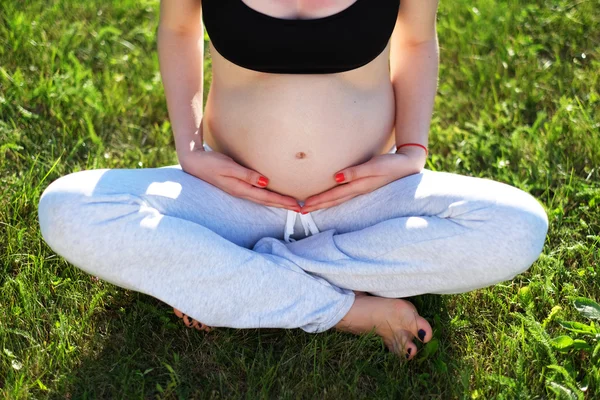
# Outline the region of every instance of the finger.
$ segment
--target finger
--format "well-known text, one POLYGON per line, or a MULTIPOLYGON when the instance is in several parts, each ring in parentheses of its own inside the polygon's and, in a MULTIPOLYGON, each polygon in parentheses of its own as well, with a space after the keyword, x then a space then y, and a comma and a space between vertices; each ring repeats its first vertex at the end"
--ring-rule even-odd
POLYGON ((289 205, 273 202, 268 201, 264 201, 255 197, 242 195, 237 197, 243 198, 263 205, 279 208, 290 209, 299 212, 301 209, 300 205, 296 202, 295 205, 289 205))
POLYGON ((373 158, 365 163, 343 169, 334 174, 334 178, 336 182, 341 183, 351 182, 366 177, 383 175, 386 173, 386 169, 382 162, 381 162, 384 158, 381 156, 373 158))
POLYGON ((348 192, 350 193, 345 193, 341 195, 336 196, 333 198, 327 200, 323 200, 312 202, 308 205, 305 204, 302 209, 303 212, 308 212, 313 211, 317 209, 326 208, 330 206, 335 202, 354 197, 358 195, 358 193, 348 192))
POLYGON ((278 208, 289 209, 299 212, 301 210, 299 205, 292 207, 280 204, 272 203, 268 202, 264 202, 255 198, 248 196, 240 196, 240 198, 246 199, 253 202, 267 206, 278 208))
POLYGON ((305 208, 306 209, 329 202, 346 197, 353 194, 356 195, 362 190, 367 191, 364 188, 364 180, 357 181, 344 185, 340 185, 329 190, 314 196, 306 199, 303 206, 303 212, 305 208))
POLYGON ((321 203, 317 205, 309 207, 310 208, 303 207, 301 212, 306 213, 315 211, 321 209, 329 208, 343 203, 351 199, 360 195, 360 193, 358 194, 351 194, 351 195, 330 201, 329 202, 321 203))
POLYGON ((228 167, 222 172, 222 175, 225 176, 236 178, 250 185, 262 188, 268 186, 269 179, 268 178, 253 170, 244 167, 234 161, 228 163, 228 167))
POLYGON ((240 197, 246 196, 259 201, 266 203, 279 204, 285 207, 290 208, 300 208, 300 207, 297 201, 291 197, 278 194, 270 191, 255 187, 244 182, 238 180, 239 186, 237 189, 240 197))

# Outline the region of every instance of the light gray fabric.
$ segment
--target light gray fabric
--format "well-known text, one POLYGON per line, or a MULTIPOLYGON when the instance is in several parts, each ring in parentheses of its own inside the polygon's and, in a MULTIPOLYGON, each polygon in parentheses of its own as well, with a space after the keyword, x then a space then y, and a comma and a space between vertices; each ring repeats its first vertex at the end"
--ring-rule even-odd
POLYGON ((300 328, 307 332, 322 332, 336 325, 353 305, 355 289, 380 296, 397 298, 427 293, 449 294, 465 292, 507 280, 528 269, 541 253, 548 227, 548 219, 542 206, 529 194, 511 186, 491 180, 427 170, 395 181, 370 193, 356 197, 340 205, 310 213, 318 231, 306 237, 300 217, 295 220, 293 243, 283 240, 288 211, 234 197, 210 184, 184 172, 177 165, 162 168, 138 169, 89 170, 73 173, 56 180, 44 192, 39 203, 39 219, 42 235, 52 249, 78 268, 116 285, 153 296, 210 326, 238 328, 300 328))

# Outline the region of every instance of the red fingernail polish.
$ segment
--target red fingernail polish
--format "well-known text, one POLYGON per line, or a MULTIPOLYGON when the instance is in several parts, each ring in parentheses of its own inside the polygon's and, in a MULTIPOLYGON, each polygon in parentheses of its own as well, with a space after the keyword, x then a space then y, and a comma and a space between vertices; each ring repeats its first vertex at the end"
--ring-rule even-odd
POLYGON ((305 215, 306 214, 309 212, 303 212, 305 211, 301 212, 301 214, 305 215))
POLYGON ((340 173, 336 174, 335 178, 336 182, 338 182, 339 183, 344 181, 345 179, 345 177, 343 173, 340 173))
POLYGON ((268 182, 268 179, 262 176, 258 179, 258 185, 263 187, 267 186, 268 182))

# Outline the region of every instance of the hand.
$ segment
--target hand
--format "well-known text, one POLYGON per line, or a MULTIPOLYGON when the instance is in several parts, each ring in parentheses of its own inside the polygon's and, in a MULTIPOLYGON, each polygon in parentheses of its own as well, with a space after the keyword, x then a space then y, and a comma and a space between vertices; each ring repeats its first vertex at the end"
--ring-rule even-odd
POLYGON ((365 163, 344 169, 335 174, 333 180, 337 174, 342 173, 345 178, 341 184, 331 189, 306 199, 301 211, 305 213, 338 205, 359 195, 369 193, 389 183, 409 175, 421 172, 425 164, 426 154, 423 149, 411 146, 400 148, 395 154, 386 154, 375 156, 365 163))
POLYGON ((259 185, 259 180, 262 175, 255 171, 244 167, 225 154, 213 151, 205 151, 202 147, 191 151, 177 152, 178 158, 183 171, 213 185, 235 197, 246 199, 262 205, 288 209, 299 212, 300 207, 296 199, 263 189, 268 185, 268 178, 264 186, 259 185))

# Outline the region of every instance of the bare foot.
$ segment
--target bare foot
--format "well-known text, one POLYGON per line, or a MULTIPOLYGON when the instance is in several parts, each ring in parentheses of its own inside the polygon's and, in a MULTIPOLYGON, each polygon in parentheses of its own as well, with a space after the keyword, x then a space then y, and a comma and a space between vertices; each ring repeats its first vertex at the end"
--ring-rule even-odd
POLYGON ((177 317, 182 318, 183 321, 186 326, 190 328, 194 327, 196 329, 200 331, 204 331, 209 332, 213 329, 212 328, 196 320, 191 318, 185 314, 184 314, 179 310, 175 308, 173 308, 174 312, 177 317))
POLYGON ((353 306, 344 318, 335 326, 336 330, 345 331, 357 334, 369 332, 375 327, 375 332, 383 338, 384 343, 390 351, 411 360, 417 353, 417 348, 413 341, 415 336, 425 343, 432 339, 432 329, 428 322, 420 316, 412 303, 402 299, 394 299, 370 296, 357 295, 353 306))

